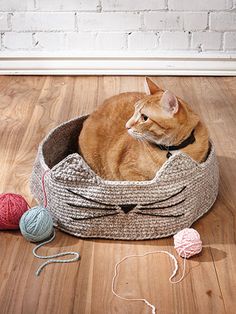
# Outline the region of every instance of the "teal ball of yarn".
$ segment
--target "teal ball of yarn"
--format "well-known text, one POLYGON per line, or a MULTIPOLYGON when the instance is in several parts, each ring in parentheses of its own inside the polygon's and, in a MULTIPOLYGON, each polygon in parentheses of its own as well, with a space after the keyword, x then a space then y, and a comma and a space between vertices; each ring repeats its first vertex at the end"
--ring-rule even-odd
POLYGON ((48 239, 53 233, 53 221, 50 212, 45 208, 41 206, 37 206, 32 208, 23 214, 20 220, 20 224, 19 224, 22 235, 24 236, 26 240, 33 242, 39 242, 48 239))

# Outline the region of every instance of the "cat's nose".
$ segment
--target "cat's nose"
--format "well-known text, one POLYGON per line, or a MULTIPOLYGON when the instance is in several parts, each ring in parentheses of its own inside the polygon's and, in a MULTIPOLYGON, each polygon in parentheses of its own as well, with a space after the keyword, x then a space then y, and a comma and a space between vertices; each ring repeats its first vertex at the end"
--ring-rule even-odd
POLYGON ((123 212, 126 214, 132 210, 136 205, 137 204, 127 204, 125 205, 119 205, 123 212))
POLYGON ((128 129, 131 129, 134 124, 134 122, 132 118, 130 118, 126 123, 125 127, 128 129))
POLYGON ((127 129, 131 129, 131 127, 129 123, 127 122, 125 126, 127 129))

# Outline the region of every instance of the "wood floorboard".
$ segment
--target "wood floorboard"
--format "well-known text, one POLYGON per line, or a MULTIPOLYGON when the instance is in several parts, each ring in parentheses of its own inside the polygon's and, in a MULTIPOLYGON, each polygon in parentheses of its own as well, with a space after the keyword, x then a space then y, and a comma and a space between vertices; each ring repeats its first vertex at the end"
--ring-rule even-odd
MULTIPOLYGON (((174 267, 168 257, 158 254, 137 259, 127 260, 121 265, 117 284, 118 293, 128 298, 145 298, 157 307, 157 314, 203 314, 234 314, 236 307, 236 251, 235 246, 236 194, 235 190, 236 178, 236 77, 154 77, 155 82, 165 89, 171 90, 190 104, 197 111, 208 126, 211 137, 216 147, 220 169, 220 190, 218 198, 212 210, 193 225, 200 233, 204 246, 203 253, 187 261, 187 274, 183 281, 175 285, 170 284, 168 279, 174 267)), ((58 231, 56 239, 41 250, 42 254, 53 254, 59 251, 80 251, 81 259, 78 263, 49 265, 37 279, 34 272, 41 263, 33 257, 32 250, 35 245, 24 240, 19 231, 0 231, 0 314, 7 314, 63 314, 147 314, 152 311, 142 302, 122 301, 111 294, 111 284, 115 263, 126 255, 143 253, 148 251, 165 250, 175 254, 173 247, 173 238, 145 241, 136 241, 82 240, 58 231)), ((0 81, 0 192, 12 192, 22 194, 32 206, 36 203, 29 191, 29 179, 38 145, 48 131, 60 123, 81 114, 90 113, 108 97, 121 92, 130 91, 143 91, 143 77, 87 76, 76 77, 64 76, 1 76, 0 81)), ((178 257, 181 267, 183 261, 178 257)))

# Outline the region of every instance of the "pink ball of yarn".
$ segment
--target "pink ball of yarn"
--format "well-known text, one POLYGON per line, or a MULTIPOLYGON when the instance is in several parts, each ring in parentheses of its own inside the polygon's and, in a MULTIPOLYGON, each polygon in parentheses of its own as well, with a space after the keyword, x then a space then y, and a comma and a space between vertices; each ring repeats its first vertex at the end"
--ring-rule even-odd
POLYGON ((181 257, 188 258, 201 252, 202 250, 202 242, 199 234, 195 229, 191 228, 185 228, 177 233, 174 237, 174 246, 176 250, 181 257))
POLYGON ((19 227, 19 222, 21 217, 24 213, 24 212, 28 210, 28 205, 26 201, 21 195, 10 193, 6 193, 4 194, 0 194, 0 229, 4 230, 7 229, 18 229, 19 227))

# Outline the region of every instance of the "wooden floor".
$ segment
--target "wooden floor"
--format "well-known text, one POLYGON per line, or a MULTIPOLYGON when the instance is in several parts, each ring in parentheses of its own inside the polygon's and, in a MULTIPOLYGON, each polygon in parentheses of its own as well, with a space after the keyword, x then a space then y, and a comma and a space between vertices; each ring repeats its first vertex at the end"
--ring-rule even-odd
MULTIPOLYGON (((172 286, 168 280, 173 266, 167 256, 158 255, 129 260, 122 264, 117 282, 117 291, 123 296, 130 298, 145 298, 157 307, 157 314, 236 313, 236 228, 235 224, 236 218, 236 78, 178 77, 157 77, 153 79, 161 86, 172 91, 190 103, 208 125, 212 140, 215 142, 220 166, 220 191, 219 196, 212 210, 194 225, 201 235, 204 246, 202 254, 187 261, 187 275, 181 283, 172 286)), ((80 263, 48 265, 39 278, 33 274, 41 262, 32 256, 33 244, 28 242, 16 231, 1 231, 0 236, 0 314, 43 314, 66 313, 87 314, 137 314, 152 313, 145 303, 122 301, 111 294, 111 284, 115 262, 128 254, 142 253, 152 250, 163 249, 175 254, 173 247, 173 238, 145 241, 82 240, 58 231, 55 241, 41 249, 40 253, 47 254, 68 250, 79 251, 81 255, 80 263)), ((0 78, 0 192, 11 192, 23 194, 31 205, 36 204, 30 193, 28 183, 38 144, 50 129, 64 121, 81 114, 89 113, 107 97, 125 91, 143 91, 143 77, 27 77, 5 77, 0 78)))

